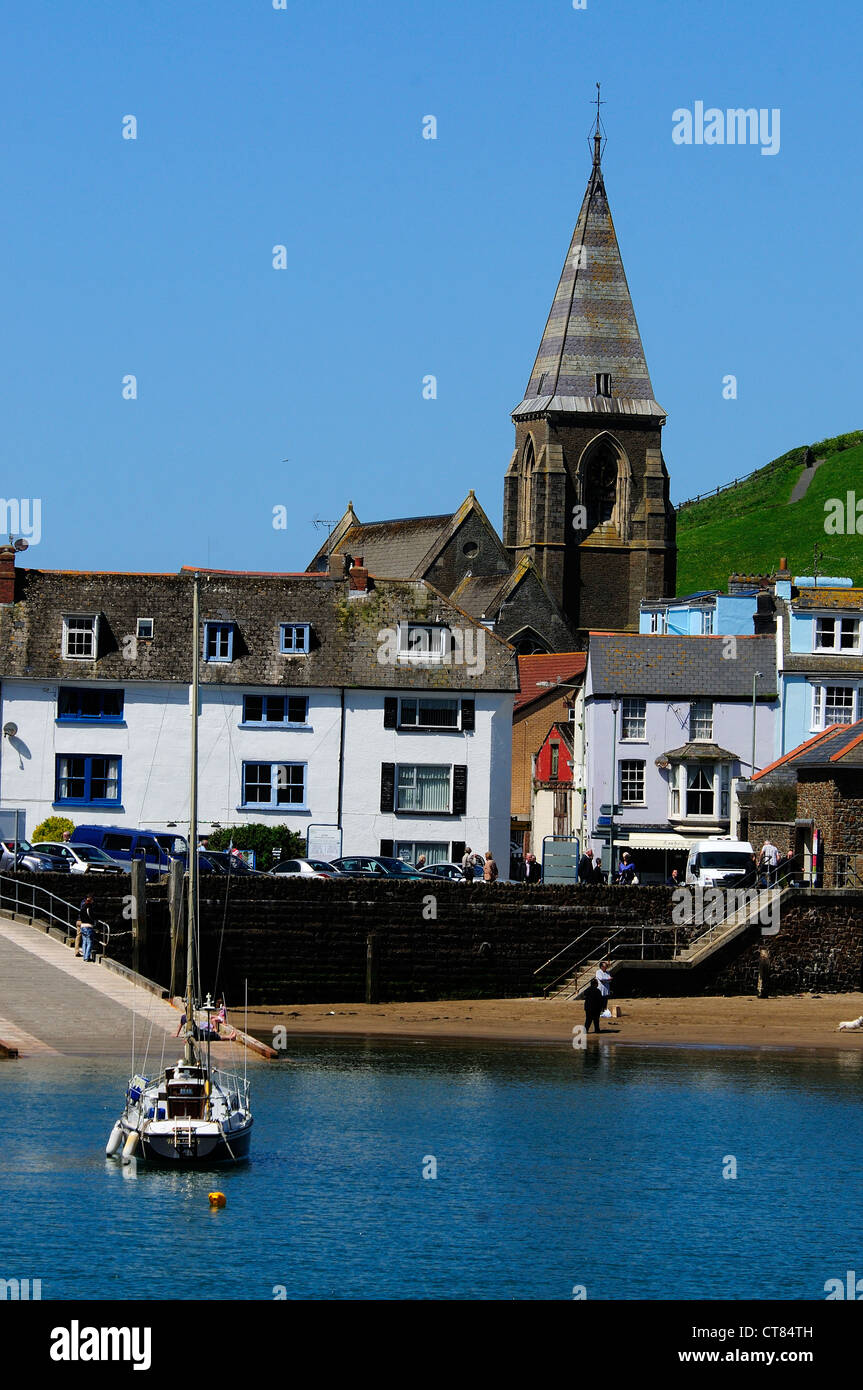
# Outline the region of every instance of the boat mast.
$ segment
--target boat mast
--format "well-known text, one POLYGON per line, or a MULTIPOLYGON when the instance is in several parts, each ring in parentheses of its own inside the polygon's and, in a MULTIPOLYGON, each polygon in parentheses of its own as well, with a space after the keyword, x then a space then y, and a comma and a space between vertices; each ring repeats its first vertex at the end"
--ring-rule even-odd
POLYGON ((198 798, 198 694, 199 636, 199 594, 197 572, 193 578, 193 646, 192 650, 190 816, 188 854, 188 873, 189 877, 188 896, 185 1056, 186 1062, 191 1063, 196 1060, 194 1045, 195 1026, 194 1011, 194 956, 198 890, 197 812, 198 798))

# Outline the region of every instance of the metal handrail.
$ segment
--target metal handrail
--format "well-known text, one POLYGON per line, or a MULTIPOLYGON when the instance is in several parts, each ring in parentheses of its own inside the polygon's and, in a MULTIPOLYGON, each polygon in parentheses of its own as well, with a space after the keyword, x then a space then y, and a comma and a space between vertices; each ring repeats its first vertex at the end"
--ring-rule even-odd
MULTIPOLYGON (((576 974, 585 963, 591 961, 604 959, 607 953, 606 949, 612 941, 624 931, 631 929, 630 925, 619 927, 612 935, 606 938, 599 952, 592 951, 562 973, 543 988, 546 993, 558 983, 569 975, 576 974)), ((665 930, 656 928, 647 928, 647 930, 665 930)), ((642 934, 645 929, 641 928, 642 934)))
POLYGON ((537 975, 561 955, 572 947, 580 940, 591 931, 595 930, 595 925, 587 928, 569 943, 556 953, 533 972, 533 975, 537 975))
MULTIPOLYGON (((4 873, 0 878, 0 913, 5 910, 12 910, 16 916, 28 905, 21 902, 21 889, 29 889, 31 900, 29 904, 30 916, 44 919, 63 928, 66 935, 74 935, 78 910, 75 905, 33 882, 23 882, 16 877, 4 873), (37 906, 36 894, 49 901, 47 907, 37 906), (11 907, 11 885, 14 885, 14 908, 11 907), (53 903, 61 904, 65 912, 55 910, 53 903)), ((110 925, 99 918, 95 925, 104 929, 105 944, 103 950, 107 951, 111 933, 110 925)))

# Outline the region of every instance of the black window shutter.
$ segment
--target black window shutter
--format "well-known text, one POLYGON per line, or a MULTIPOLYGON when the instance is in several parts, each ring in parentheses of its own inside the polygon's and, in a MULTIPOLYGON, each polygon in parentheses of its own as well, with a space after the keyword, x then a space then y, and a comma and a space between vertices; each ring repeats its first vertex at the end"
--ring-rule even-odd
POLYGON ((380 806, 381 812, 393 812, 394 808, 395 788, 395 763, 381 763, 381 795, 380 806))
POLYGON ((391 839, 382 839, 380 842, 380 850, 379 852, 382 857, 390 858, 394 857, 394 841, 391 839))
POLYGON ((385 697, 384 702, 384 728, 391 729, 397 728, 398 714, 398 699, 395 697, 385 697))
POLYGON ((467 765, 455 765, 453 769, 453 780, 452 813, 456 815, 464 815, 466 811, 467 765))
POLYGON ((471 732, 475 731, 475 700, 461 700, 461 726, 462 730, 471 732))
POLYGON ((452 842, 451 849, 451 861, 460 865, 466 849, 466 842, 452 842))

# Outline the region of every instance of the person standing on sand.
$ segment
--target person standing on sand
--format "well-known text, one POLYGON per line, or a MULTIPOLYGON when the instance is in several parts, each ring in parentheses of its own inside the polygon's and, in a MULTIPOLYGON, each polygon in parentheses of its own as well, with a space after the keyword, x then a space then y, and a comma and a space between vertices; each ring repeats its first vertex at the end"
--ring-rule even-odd
POLYGON ((591 982, 584 996, 584 1001, 586 1033, 590 1032, 591 1025, 593 1025, 596 1033, 600 1033, 600 1018, 603 1007, 603 995, 595 977, 591 982))
POLYGON ((603 1010, 609 1007, 610 993, 610 989, 612 978, 608 968, 611 962, 606 958, 600 964, 596 972, 595 979, 601 994, 603 1010))

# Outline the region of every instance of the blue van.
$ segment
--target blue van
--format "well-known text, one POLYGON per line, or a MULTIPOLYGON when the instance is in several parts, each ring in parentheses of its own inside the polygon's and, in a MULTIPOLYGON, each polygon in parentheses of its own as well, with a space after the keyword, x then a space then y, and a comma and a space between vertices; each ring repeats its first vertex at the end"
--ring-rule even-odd
POLYGON ((75 827, 71 837, 71 844, 82 843, 92 845, 102 849, 114 859, 122 863, 130 864, 135 859, 143 859, 145 866, 147 879, 152 880, 167 872, 173 858, 186 858, 187 844, 185 838, 168 831, 141 830, 99 825, 80 825, 75 827))

